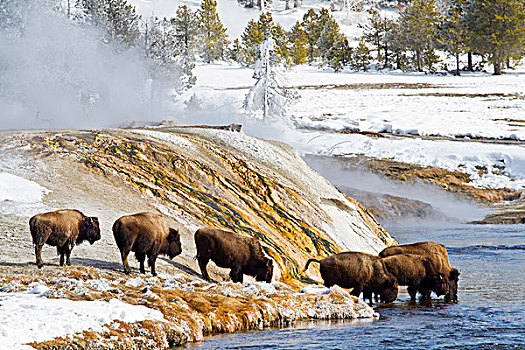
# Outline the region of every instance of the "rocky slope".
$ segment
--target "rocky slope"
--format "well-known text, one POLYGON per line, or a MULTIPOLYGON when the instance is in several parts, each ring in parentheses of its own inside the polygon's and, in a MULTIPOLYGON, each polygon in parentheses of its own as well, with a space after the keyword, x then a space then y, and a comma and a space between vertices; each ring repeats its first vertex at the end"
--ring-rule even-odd
MULTIPOLYGON (((201 339, 203 334, 246 329, 273 324, 284 317, 279 311, 265 321, 257 320, 258 315, 285 303, 282 309, 294 313, 293 319, 353 317, 374 315, 366 305, 342 291, 312 298, 312 308, 323 300, 336 311, 310 315, 296 308, 300 305, 289 286, 297 287, 312 279, 321 280, 315 269, 309 269, 310 275, 302 275, 301 269, 308 258, 321 257, 343 250, 356 250, 374 253, 395 242, 360 204, 342 194, 303 162, 294 149, 284 144, 259 140, 237 132, 196 128, 146 129, 8 133, 1 134, 0 170, 35 182, 47 189, 42 202, 28 205, 6 202, 0 208, 0 249, 2 253, 0 271, 3 282, 17 280, 22 287, 38 281, 53 286, 70 273, 82 280, 103 279, 117 285, 127 278, 121 272, 120 256, 111 233, 111 224, 121 215, 146 210, 159 211, 170 217, 171 225, 180 229, 183 253, 172 261, 159 259, 156 270, 165 276, 150 283, 156 298, 164 298, 161 286, 172 275, 180 275, 175 285, 201 280, 196 261, 193 234, 197 228, 206 225, 227 229, 258 238, 276 263, 275 280, 288 283, 280 287, 279 298, 273 299, 275 293, 255 293, 269 302, 259 304, 234 302, 238 307, 230 314, 227 309, 213 320, 201 304, 217 305, 216 297, 208 295, 194 304, 187 295, 183 307, 196 312, 202 320, 191 313, 177 319, 178 312, 163 314, 176 326, 197 318, 189 328, 194 336, 185 331, 176 336, 180 341, 167 341, 169 332, 160 336, 167 345, 201 339), (37 212, 65 207, 78 209, 91 216, 99 216, 103 238, 92 246, 80 245, 73 250, 72 263, 80 270, 56 268, 57 260, 53 247, 44 247, 43 258, 47 265, 41 270, 36 269, 27 220, 37 212), (248 306, 256 308, 242 317, 255 317, 253 322, 233 322, 235 326, 220 326, 220 322, 245 312, 248 306), (370 314, 348 313, 348 309, 366 310, 370 314), (334 307, 336 298, 346 307, 334 307)), ((218 281, 228 280, 228 270, 211 266, 211 277, 218 281)), ((103 299, 130 292, 121 289, 114 293, 99 293, 103 299)), ((203 290, 218 288, 201 281, 203 290)), ((229 288, 240 293, 246 286, 239 285, 229 288)), ((132 303, 149 304, 135 296, 132 303)), ((159 305, 151 302, 151 307, 163 310, 159 305)), ((139 265, 131 258, 131 267, 139 265)), ((62 340, 55 344, 66 344, 68 340, 62 340)), ((70 292, 60 296, 74 297, 70 292)))

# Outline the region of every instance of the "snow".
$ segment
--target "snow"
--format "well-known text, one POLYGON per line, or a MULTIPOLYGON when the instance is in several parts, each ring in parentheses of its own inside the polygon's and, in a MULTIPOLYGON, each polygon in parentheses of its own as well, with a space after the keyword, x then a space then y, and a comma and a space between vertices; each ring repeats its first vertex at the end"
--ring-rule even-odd
MULTIPOLYGON (((498 77, 483 72, 465 73, 460 77, 397 72, 345 72, 337 73, 308 66, 298 66, 286 73, 290 87, 303 87, 295 90, 300 96, 289 112, 299 129, 278 133, 270 133, 262 126, 251 123, 248 119, 241 122, 247 135, 281 140, 295 146, 301 153, 346 156, 359 154, 371 157, 392 159, 403 162, 465 172, 470 175, 473 185, 478 187, 497 188, 507 187, 520 190, 525 188, 525 155, 523 143, 525 139, 525 65, 498 77), (368 132, 380 132, 392 137, 376 138, 362 135, 333 133, 344 128, 368 132), (454 138, 456 140, 439 140, 439 137, 454 138), (486 141, 506 140, 499 143, 486 141), (474 138, 483 138, 483 142, 474 138), (486 174, 479 170, 486 169, 486 174)), ((203 103, 203 107, 212 110, 230 110, 232 116, 243 114, 242 103, 253 81, 251 77, 252 69, 224 63, 209 65, 199 63, 195 69, 197 84, 188 94, 195 94, 203 103)))
POLYGON ((330 294, 330 289, 322 286, 314 285, 307 285, 307 286, 302 289, 301 289, 299 293, 308 294, 319 295, 330 294))
POLYGON ((32 347, 23 344, 35 341, 44 341, 86 330, 102 332, 104 329, 103 325, 108 324, 114 320, 119 320, 130 323, 148 319, 160 321, 164 320, 161 312, 142 306, 125 304, 117 299, 113 299, 108 302, 102 301, 73 301, 65 299, 49 299, 45 297, 49 287, 37 284, 30 291, 13 293, 0 293, 0 315, 9 315, 9 317, 0 317, 0 349, 32 349, 32 347))
POLYGON ((44 195, 50 191, 34 182, 9 173, 1 172, 0 175, 0 201, 10 201, 22 203, 36 203, 41 202, 44 195))

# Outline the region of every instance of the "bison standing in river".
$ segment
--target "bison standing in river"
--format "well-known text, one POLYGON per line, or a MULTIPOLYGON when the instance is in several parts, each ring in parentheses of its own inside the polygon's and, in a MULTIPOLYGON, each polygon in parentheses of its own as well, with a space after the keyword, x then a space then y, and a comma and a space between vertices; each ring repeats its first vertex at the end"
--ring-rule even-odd
POLYGON ((437 270, 429 257, 420 255, 410 254, 399 254, 386 257, 383 260, 389 272, 393 274, 397 279, 399 285, 403 285, 408 286, 408 292, 412 300, 416 300, 416 295, 418 291, 426 298, 430 297, 431 292, 434 291, 439 296, 448 293, 448 279, 445 274, 437 270))
POLYGON ((437 270, 443 272, 447 277, 449 290, 445 297, 457 300, 458 283, 460 272, 456 269, 451 267, 446 249, 444 246, 438 243, 426 241, 428 242, 418 242, 410 244, 401 245, 388 247, 379 253, 379 256, 384 257, 401 254, 416 254, 429 257, 437 270))
POLYGON ((306 271, 311 262, 316 262, 320 263, 320 272, 326 287, 330 287, 334 285, 338 285, 343 288, 353 288, 351 294, 358 297, 363 291, 363 299, 368 298, 371 305, 372 301, 372 293, 378 294, 383 302, 392 302, 397 298, 398 290, 398 283, 395 276, 388 271, 384 262, 380 257, 365 253, 357 252, 343 252, 328 257, 321 260, 313 259, 308 260, 303 271, 306 271))
POLYGON ((70 209, 62 209, 56 211, 38 214, 32 217, 29 221, 30 230, 32 237, 32 241, 35 248, 36 262, 37 267, 42 269, 43 263, 41 256, 42 247, 46 243, 49 245, 57 247, 57 254, 60 255, 60 266, 71 265, 70 258, 71 251, 75 245, 87 241, 92 244, 101 238, 98 218, 94 217, 87 217, 78 210, 70 209))
POLYGON ((152 275, 156 277, 155 264, 156 260, 159 254, 167 255, 171 260, 182 251, 181 247, 180 236, 177 230, 168 227, 162 215, 148 212, 137 213, 138 214, 124 216, 116 220, 113 226, 113 234, 118 247, 120 251, 125 273, 129 274, 131 270, 128 263, 127 258, 131 251, 135 252, 135 255, 140 264, 140 272, 145 273, 144 261, 147 256, 152 275))
POLYGON ((207 227, 196 230, 194 237, 197 250, 197 258, 203 278, 210 281, 206 267, 210 259, 218 266, 224 268, 231 268, 230 277, 233 282, 243 282, 243 274, 254 276, 257 281, 262 281, 270 283, 273 275, 273 261, 264 255, 261 245, 257 239, 240 235, 232 232, 207 227))

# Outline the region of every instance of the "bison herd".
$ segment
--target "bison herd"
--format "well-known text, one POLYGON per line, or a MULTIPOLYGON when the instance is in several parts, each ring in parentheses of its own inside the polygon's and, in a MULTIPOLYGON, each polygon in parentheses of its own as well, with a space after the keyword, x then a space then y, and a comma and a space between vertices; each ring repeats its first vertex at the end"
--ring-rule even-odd
MULTIPOLYGON (((387 247, 376 256, 359 252, 344 252, 327 257, 321 260, 311 259, 305 264, 304 272, 308 269, 311 262, 320 263, 320 272, 326 287, 338 285, 344 288, 352 288, 352 294, 358 296, 363 292, 363 298, 371 303, 374 296, 384 302, 392 302, 397 298, 399 285, 407 286, 410 297, 413 301, 418 293, 428 298, 433 291, 437 296, 444 295, 452 300, 457 298, 459 271, 450 266, 446 249, 443 245, 432 242, 421 242, 410 244, 387 247)), ((242 282, 244 274, 252 276, 258 281, 271 282, 273 271, 273 261, 264 254, 262 247, 257 239, 218 229, 207 227, 198 229, 194 236, 197 253, 196 257, 203 279, 210 280, 206 267, 210 259, 219 267, 231 269, 230 277, 233 282, 242 282)), ((135 214, 123 216, 116 220, 112 228, 114 239, 120 251, 125 274, 129 274, 131 270, 127 260, 130 252, 134 253, 140 265, 140 272, 145 273, 144 263, 147 256, 152 276, 156 276, 155 263, 158 255, 164 255, 172 259, 183 251, 178 230, 169 227, 161 215, 148 212, 135 214)), ((70 254, 75 245, 87 241, 92 244, 101 238, 99 223, 97 217, 87 217, 78 210, 68 209, 34 215, 29 222, 38 269, 43 266, 41 251, 44 244, 55 246, 60 257, 60 266, 71 265, 70 254)))

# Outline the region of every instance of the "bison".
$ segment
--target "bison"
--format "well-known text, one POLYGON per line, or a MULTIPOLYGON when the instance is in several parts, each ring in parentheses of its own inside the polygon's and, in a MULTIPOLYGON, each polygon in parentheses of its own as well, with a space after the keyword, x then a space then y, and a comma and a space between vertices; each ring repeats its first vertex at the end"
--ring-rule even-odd
POLYGON ((129 274, 131 270, 128 263, 127 258, 131 251, 135 252, 135 255, 140 264, 140 273, 145 273, 144 262, 147 255, 152 276, 156 276, 155 266, 155 262, 159 254, 167 255, 171 260, 182 252, 179 231, 169 227, 161 215, 149 212, 142 212, 136 214, 123 216, 115 221, 112 228, 115 240, 120 251, 125 273, 129 274))
POLYGON ((311 262, 316 262, 320 263, 320 272, 326 287, 337 285, 344 288, 353 288, 351 294, 358 297, 363 291, 363 299, 369 299, 369 303, 372 304, 372 293, 377 293, 380 297, 382 302, 392 302, 397 298, 398 290, 398 283, 395 276, 388 271, 382 258, 370 254, 358 252, 343 252, 328 257, 321 260, 313 259, 308 260, 303 271, 306 271, 311 262))
POLYGON ((60 255, 60 266, 64 266, 64 261, 67 266, 71 266, 70 257, 71 251, 75 245, 87 241, 91 244, 101 239, 98 217, 88 217, 79 211, 72 209, 62 209, 56 211, 38 214, 32 217, 29 221, 29 225, 33 244, 35 248, 36 264, 40 269, 44 265, 41 256, 42 247, 46 243, 49 245, 57 247, 57 254, 60 255))
POLYGON ((420 255, 410 254, 399 254, 383 258, 388 271, 396 277, 399 285, 403 285, 408 286, 408 292, 412 300, 416 300, 416 295, 418 291, 426 298, 430 297, 430 293, 433 291, 439 296, 448 293, 448 279, 445 274, 437 270, 429 257, 420 255))
POLYGON ((211 260, 218 266, 224 268, 231 268, 230 277, 233 282, 243 282, 243 274, 254 276, 257 281, 262 281, 270 283, 273 275, 273 261, 264 255, 261 245, 257 239, 240 235, 235 233, 218 229, 208 227, 198 229, 194 235, 197 252, 197 258, 203 278, 209 281, 211 280, 206 269, 207 263, 211 260))
POLYGON ((428 242, 420 242, 409 244, 388 247, 379 253, 379 256, 384 257, 401 254, 414 254, 423 255, 429 257, 438 271, 444 272, 448 279, 449 291, 446 295, 446 298, 457 300, 458 283, 460 272, 456 269, 451 267, 449 262, 448 255, 445 247, 438 243, 426 241, 428 242))

